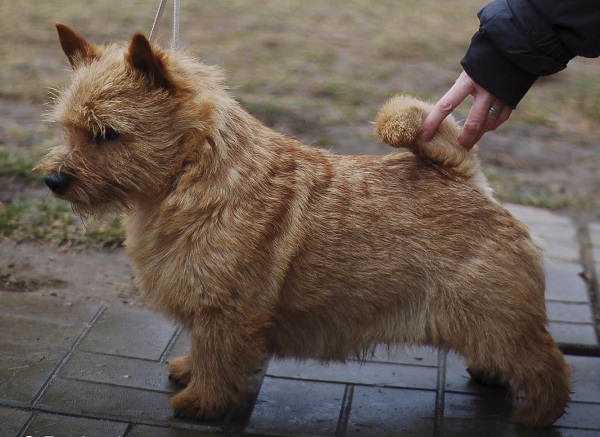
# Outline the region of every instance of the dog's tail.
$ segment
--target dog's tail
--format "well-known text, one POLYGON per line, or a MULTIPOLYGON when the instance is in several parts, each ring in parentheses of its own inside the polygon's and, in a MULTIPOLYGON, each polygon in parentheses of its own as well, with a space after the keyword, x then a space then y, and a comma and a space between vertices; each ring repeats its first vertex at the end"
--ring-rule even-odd
POLYGON ((418 140, 418 135, 425 118, 432 109, 432 105, 410 96, 404 95, 398 95, 390 99, 381 109, 376 119, 376 132, 381 141, 395 147, 405 147, 415 154, 465 176, 474 176, 480 173, 476 147, 468 151, 459 144, 457 139, 460 132, 460 128, 452 116, 446 118, 432 139, 426 143, 418 140))

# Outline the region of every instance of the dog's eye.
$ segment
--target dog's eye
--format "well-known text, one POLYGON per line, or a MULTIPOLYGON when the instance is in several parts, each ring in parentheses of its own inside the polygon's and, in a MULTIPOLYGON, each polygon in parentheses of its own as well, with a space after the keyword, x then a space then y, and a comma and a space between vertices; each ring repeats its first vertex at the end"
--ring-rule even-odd
POLYGON ((112 128, 108 127, 106 127, 103 132, 101 131, 95 132, 97 133, 92 134, 92 137, 93 141, 99 143, 99 142, 116 140, 120 137, 120 133, 112 128))
POLYGON ((111 128, 106 128, 104 134, 104 140, 109 141, 117 139, 120 135, 120 133, 115 130, 111 128))

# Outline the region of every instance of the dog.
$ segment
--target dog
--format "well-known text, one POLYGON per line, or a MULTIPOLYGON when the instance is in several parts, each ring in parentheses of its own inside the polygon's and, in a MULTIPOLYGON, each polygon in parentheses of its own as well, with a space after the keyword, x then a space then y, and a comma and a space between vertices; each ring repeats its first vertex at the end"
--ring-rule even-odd
POLYGON ((395 96, 379 112, 375 128, 382 142, 409 150, 382 156, 338 156, 274 132, 246 112, 227 91, 221 69, 204 64, 183 53, 164 51, 137 32, 127 43, 96 45, 63 24, 57 24, 60 43, 73 69, 72 83, 58 95, 49 118, 64 128, 65 144, 52 149, 39 165, 49 189, 83 217, 122 212, 126 235, 126 247, 140 292, 160 311, 182 324, 191 333, 191 352, 168 365, 172 378, 186 386, 171 399, 177 417, 216 420, 242 400, 247 390, 246 377, 271 356, 332 361, 367 352, 377 345, 423 345, 448 348, 465 357, 472 375, 478 380, 513 386, 517 421, 531 427, 547 427, 563 414, 570 395, 570 370, 546 327, 545 284, 542 254, 525 227, 494 199, 480 168, 476 148, 468 152, 456 142, 460 127, 451 117, 428 144, 416 138, 431 105, 409 96, 395 96))

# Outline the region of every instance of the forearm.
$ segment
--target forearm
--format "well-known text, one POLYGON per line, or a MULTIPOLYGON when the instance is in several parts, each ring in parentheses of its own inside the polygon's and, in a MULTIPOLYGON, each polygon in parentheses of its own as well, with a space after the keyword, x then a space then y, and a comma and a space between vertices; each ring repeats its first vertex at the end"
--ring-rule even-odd
POLYGON ((586 56, 600 56, 600 3, 596 0, 571 0, 567 2, 563 0, 495 0, 480 11, 478 15, 481 23, 479 32, 474 35, 471 45, 461 63, 466 72, 477 82, 493 94, 514 108, 539 76, 553 74, 565 68, 568 62, 577 55, 586 56))

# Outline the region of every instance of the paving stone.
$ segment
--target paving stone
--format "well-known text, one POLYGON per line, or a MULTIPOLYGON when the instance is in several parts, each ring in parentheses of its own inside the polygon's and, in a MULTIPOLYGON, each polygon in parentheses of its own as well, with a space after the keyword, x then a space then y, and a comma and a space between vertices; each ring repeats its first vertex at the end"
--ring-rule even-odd
POLYGON ((263 433, 287 436, 300 435, 334 436, 335 434, 345 388, 344 384, 321 383, 296 380, 273 378, 267 376, 264 380, 260 393, 247 429, 249 433, 263 433))
POLYGON ((543 248, 544 255, 546 259, 552 262, 559 262, 564 261, 571 262, 575 263, 580 261, 580 254, 578 246, 573 245, 557 244, 553 244, 553 242, 548 242, 543 248))
POLYGON ((32 345, 37 345, 38 348, 43 349, 49 345, 53 347, 67 349, 71 347, 84 329, 84 325, 77 323, 58 323, 40 320, 23 319, 0 316, 0 331, 2 334, 2 341, 8 343, 32 345))
POLYGON ((172 411, 169 402, 170 395, 166 393, 101 384, 57 378, 46 392, 38 404, 40 408, 50 409, 54 411, 79 415, 91 415, 113 420, 117 419, 127 421, 140 421, 149 420, 155 422, 166 422, 172 418, 172 411))
POLYGON ((168 392, 174 392, 178 390, 168 379, 168 366, 164 363, 117 356, 78 351, 69 360, 60 373, 61 377, 97 383, 110 384, 120 386, 168 392))
POLYGON ((434 391, 394 389, 373 387, 362 387, 356 386, 354 390, 350 412, 345 435, 350 436, 406 436, 411 435, 420 437, 433 436, 434 428, 434 416, 436 395, 434 391))
POLYGON ((595 262, 600 268, 600 223, 591 223, 588 227, 590 238, 592 245, 592 254, 595 262))
POLYGON ((191 340, 190 333, 183 329, 174 343, 172 348, 168 355, 167 360, 168 361, 181 356, 188 354, 190 348, 191 340))
POLYGON ((323 364, 314 360, 301 361, 291 360, 276 360, 270 362, 267 371, 268 375, 308 380, 314 380, 382 386, 412 388, 435 389, 437 377, 437 369, 430 367, 370 362, 363 364, 359 362, 352 362, 323 364))
POLYGON ((579 246, 576 226, 572 223, 566 224, 561 221, 561 223, 536 223, 530 227, 530 231, 533 233, 534 237, 541 238, 546 245, 557 246, 566 246, 578 249, 579 246))
POLYGON ((224 435, 210 432, 196 430, 167 428, 139 425, 134 427, 132 431, 128 436, 131 437, 221 437, 224 435))
POLYGON ((26 411, 10 408, 0 407, 0 431, 2 431, 2 436, 17 436, 19 432, 23 427, 28 419, 32 413, 26 411))
POLYGON ((590 223, 588 227, 590 236, 593 243, 594 244, 600 246, 600 223, 590 223))
POLYGON ((583 279, 580 274, 583 270, 579 264, 571 263, 548 262, 546 265, 546 298, 551 300, 573 302, 578 302, 589 303, 587 287, 583 279))
POLYGON ((529 225, 530 227, 534 228, 539 225, 565 227, 572 226, 572 223, 570 219, 566 218, 547 210, 529 206, 507 203, 503 205, 515 216, 529 225))
POLYGON ((51 348, 46 345, 0 344, 0 394, 0 398, 26 402, 31 402, 67 351, 66 349, 51 348))
POLYGON ((34 294, 12 293, 0 293, 0 316, 4 316, 12 318, 27 319, 55 323, 62 325, 68 325, 85 324, 90 321, 102 307, 103 305, 80 302, 65 301, 64 299, 41 296, 34 294))
POLYGON ((576 263, 580 261, 580 257, 579 244, 577 234, 577 229, 573 223, 568 219, 562 217, 558 217, 549 222, 539 221, 533 221, 528 223, 532 237, 540 239, 545 258, 552 261, 567 261, 576 263))
POLYGON ((372 357, 367 357, 366 361, 371 362, 393 363, 415 365, 430 366, 434 367, 438 365, 438 349, 427 347, 409 347, 405 348, 401 347, 393 347, 389 348, 385 346, 377 346, 372 357))
POLYGON ((25 400, 29 402, 67 351, 88 326, 89 323, 102 307, 98 305, 67 302, 57 299, 34 295, 27 295, 11 293, 0 293, 0 332, 2 332, 2 354, 0 358, 0 397, 10 396, 17 400, 25 400))
POLYGON ((552 437, 592 437, 598 434, 588 434, 586 430, 582 435, 579 430, 560 429, 555 427, 546 429, 531 429, 510 421, 504 420, 491 421, 493 420, 467 419, 451 417, 452 418, 445 418, 441 424, 439 435, 446 437, 552 437))
POLYGON ((550 223, 540 222, 536 222, 530 225, 530 231, 534 238, 540 239, 544 255, 548 260, 560 262, 567 261, 576 263, 580 261, 580 253, 576 227, 567 219, 561 218, 558 220, 550 223))
POLYGON ((555 427, 545 431, 551 433, 545 435, 561 437, 598 437, 600 434, 599 430, 572 429, 566 428, 557 428, 555 427), (554 434, 550 432, 555 431, 554 434))
POLYGON ((507 390, 498 390, 495 395, 489 394, 485 396, 462 393, 454 393, 446 392, 444 403, 444 415, 445 419, 450 418, 475 419, 496 423, 505 423, 513 420, 513 409, 507 390))
POLYGON ((555 322, 549 322, 549 330, 551 335, 560 346, 567 346, 584 349, 596 349, 598 346, 598 342, 593 324, 579 324, 555 322))
POLYGON ((44 437, 48 436, 59 437, 65 437, 69 436, 78 437, 116 437, 124 435, 127 428, 127 423, 93 419, 82 417, 78 417, 50 414, 39 414, 33 423, 26 431, 26 436, 37 437, 44 437))
POLYGON ((571 396, 573 401, 584 402, 594 402, 600 405, 600 358, 596 357, 575 356, 567 355, 565 357, 572 367, 573 377, 573 392, 571 396))
POLYGON ((112 306, 107 309, 81 344, 80 350, 145 359, 158 360, 169 343, 176 331, 176 326, 157 313, 145 309, 133 308, 121 308, 112 306))
POLYGON ((564 322, 577 323, 592 324, 593 320, 591 306, 586 303, 578 303, 554 301, 547 301, 546 307, 549 320, 557 322, 564 322))
POLYGON ((527 224, 533 236, 540 239, 544 250, 544 254, 549 260, 578 262, 580 258, 579 251, 579 243, 577 239, 577 229, 570 219, 558 215, 542 209, 519 205, 507 204, 506 207, 518 218, 527 224))
POLYGON ((466 371, 466 365, 464 359, 460 356, 451 352, 446 359, 445 386, 445 390, 450 392, 461 393, 476 394, 483 397, 488 397, 492 398, 505 395, 507 392, 504 388, 485 386, 474 381, 466 371))
POLYGON ((466 364, 464 358, 451 352, 446 359, 445 382, 445 389, 453 392, 472 393, 482 393, 482 385, 474 383, 474 382, 466 371, 466 364))
POLYGON ((589 403, 571 402, 565 414, 555 422, 555 426, 584 428, 597 430, 597 435, 600 435, 600 404, 594 403, 589 403))

